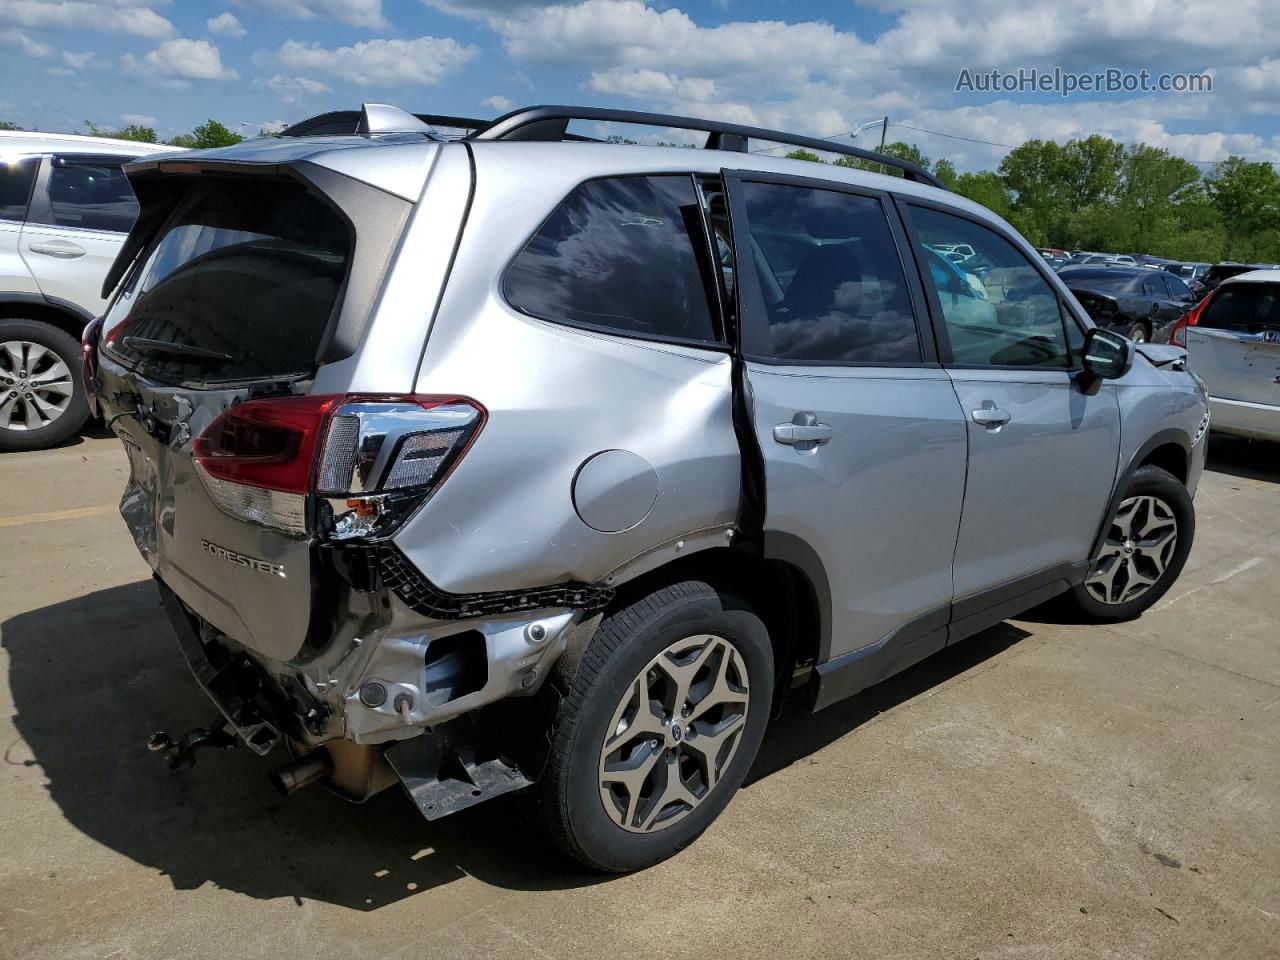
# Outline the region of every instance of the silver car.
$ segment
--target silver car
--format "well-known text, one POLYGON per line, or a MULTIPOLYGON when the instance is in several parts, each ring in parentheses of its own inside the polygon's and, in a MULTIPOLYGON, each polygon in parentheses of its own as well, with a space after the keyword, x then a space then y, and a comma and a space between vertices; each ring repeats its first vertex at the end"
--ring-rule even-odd
POLYGON ((429 820, 510 791, 526 790, 553 839, 585 865, 614 872, 652 865, 690 843, 718 816, 748 773, 770 716, 785 696, 821 709, 999 621, 1056 596, 1090 619, 1134 618, 1171 587, 1193 543, 1193 494, 1203 468, 1207 399, 1176 348, 1141 346, 1095 327, 1056 276, 1009 225, 906 162, 786 133, 683 118, 588 108, 530 107, 452 139, 391 108, 368 106, 348 135, 284 137, 129 166, 143 210, 106 282, 115 291, 92 372, 96 392, 133 465, 120 509, 155 577, 182 651, 219 712, 215 721, 182 737, 158 733, 150 744, 177 765, 235 736, 260 755, 282 745, 294 758, 273 774, 285 792, 319 781, 356 801, 398 781, 429 820), (574 118, 704 130, 706 150, 571 141, 565 127, 574 118), (751 137, 881 161, 902 177, 747 153, 751 137), (987 262, 980 310, 965 277, 930 251, 948 244, 969 246, 987 262))
POLYGON ((101 291, 103 279, 133 223, 138 207, 121 165, 143 155, 172 151, 172 147, 86 136, 0 131, 0 451, 41 449, 66 440, 82 427, 89 415, 80 374, 80 335, 88 323, 107 305, 101 291))

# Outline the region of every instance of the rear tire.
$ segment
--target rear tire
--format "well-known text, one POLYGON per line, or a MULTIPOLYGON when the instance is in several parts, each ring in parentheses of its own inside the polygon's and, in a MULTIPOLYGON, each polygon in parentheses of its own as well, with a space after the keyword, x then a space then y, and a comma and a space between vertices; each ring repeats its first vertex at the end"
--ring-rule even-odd
POLYGON ((695 840, 719 815, 743 781, 757 753, 771 709, 774 663, 766 626, 746 602, 694 579, 663 587, 606 616, 580 658, 555 679, 563 694, 552 732, 550 756, 537 788, 538 812, 549 835, 560 848, 589 868, 609 872, 635 871, 667 859, 695 840))
POLYGON ((1136 343, 1147 343, 1148 337, 1145 325, 1141 322, 1132 324, 1126 333, 1127 337, 1136 343))
POLYGON ((0 452, 45 449, 67 440, 83 427, 89 416, 82 374, 82 362, 80 344, 65 332, 46 323, 24 319, 0 319, 0 452))
POLYGON ((1184 484, 1162 468, 1145 464, 1134 473, 1109 521, 1107 534, 1084 582, 1073 587, 1066 597, 1077 613, 1096 622, 1117 622, 1133 619, 1158 602, 1178 578, 1191 549, 1196 528, 1193 501, 1184 484))

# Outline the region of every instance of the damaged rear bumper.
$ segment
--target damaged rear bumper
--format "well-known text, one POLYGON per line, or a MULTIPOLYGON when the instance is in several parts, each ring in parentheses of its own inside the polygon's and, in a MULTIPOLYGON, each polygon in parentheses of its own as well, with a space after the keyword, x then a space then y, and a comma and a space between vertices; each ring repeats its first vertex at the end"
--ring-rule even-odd
POLYGON ((162 603, 195 678, 239 736, 257 754, 267 754, 283 739, 299 759, 283 771, 285 781, 301 770, 305 782, 322 781, 344 797, 358 802, 400 779, 423 814, 431 820, 533 782, 540 768, 555 692, 541 690, 550 669, 579 629, 593 629, 599 617, 584 609, 552 609, 429 623, 404 617, 394 601, 388 627, 372 637, 355 639, 347 649, 305 664, 273 661, 221 634, 198 616, 157 576, 162 603), (321 764, 304 763, 320 750, 329 755, 321 764), (307 777, 304 771, 322 768, 323 776, 307 777), (413 625, 398 633, 395 625, 406 620, 413 625))

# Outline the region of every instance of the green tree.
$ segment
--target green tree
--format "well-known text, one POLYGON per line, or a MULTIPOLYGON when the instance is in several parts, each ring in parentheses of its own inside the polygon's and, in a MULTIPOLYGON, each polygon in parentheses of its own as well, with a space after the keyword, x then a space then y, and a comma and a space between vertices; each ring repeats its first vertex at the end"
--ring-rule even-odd
POLYGON ((239 134, 233 132, 218 120, 210 119, 205 123, 195 127, 190 134, 182 134, 174 137, 170 142, 179 147, 190 149, 210 148, 227 146, 241 142, 244 138, 239 134))
POLYGON ((934 176, 945 186, 949 189, 954 190, 958 175, 954 166, 948 159, 942 158, 935 162, 933 170, 934 176))
POLYGON ((826 163, 823 159, 815 153, 802 149, 797 149, 784 154, 786 159, 802 160, 811 162, 826 163))
POLYGON ((1103 136, 1094 134, 1085 139, 1067 141, 1057 158, 1062 181, 1057 200, 1071 208, 1077 209, 1103 202, 1114 196, 1118 187, 1124 150, 1121 144, 1103 136))
POLYGON ((977 173, 966 173, 958 176, 952 189, 958 194, 987 207, 1000 216, 1008 218, 1012 208, 1012 200, 1009 189, 998 175, 989 170, 977 173))
MULTIPOLYGON (((931 164, 930 159, 915 145, 909 145, 900 140, 886 145, 883 151, 875 151, 884 155, 911 162, 927 170, 931 164)), ((898 176, 902 176, 902 171, 894 167, 881 164, 873 160, 868 160, 845 155, 836 160, 837 165, 898 176)))
POLYGON ((85 120, 85 124, 91 136, 150 143, 157 143, 158 139, 154 128, 137 124, 130 124, 117 130, 98 127, 93 121, 85 120))
POLYGON ((0 121, 0 131, 20 131, 24 129, 17 124, 9 121, 0 121))
POLYGON ((1121 185, 1115 209, 1119 216, 1113 242, 1116 247, 1142 251, 1152 248, 1174 233, 1177 225, 1174 198, 1201 179, 1198 169, 1186 160, 1171 155, 1167 150, 1135 143, 1126 149, 1121 164, 1121 185))
POLYGON ((1205 179, 1210 202, 1219 214, 1225 231, 1224 256, 1239 257, 1258 245, 1249 243, 1251 236, 1280 227, 1280 178, 1270 163, 1250 163, 1235 155, 1216 166, 1211 176, 1205 179))

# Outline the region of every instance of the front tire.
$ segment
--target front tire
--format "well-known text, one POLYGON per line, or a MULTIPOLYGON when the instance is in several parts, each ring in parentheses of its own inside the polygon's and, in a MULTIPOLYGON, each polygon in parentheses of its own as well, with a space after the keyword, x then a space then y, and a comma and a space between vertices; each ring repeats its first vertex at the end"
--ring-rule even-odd
POLYGON ((1192 548, 1195 530, 1195 516, 1192 498, 1184 485, 1168 472, 1154 465, 1144 465, 1134 473, 1110 519, 1107 532, 1084 582, 1074 587, 1068 595, 1078 612, 1095 621, 1116 622, 1133 619, 1159 601, 1177 579, 1192 548))
POLYGON ((0 319, 0 451, 23 451, 43 449, 65 441, 81 429, 89 416, 81 370, 81 350, 76 340, 58 328, 42 322, 23 319, 0 319))
POLYGON ((565 667, 558 680, 564 694, 554 724, 549 760, 538 787, 538 806, 545 828, 560 848, 586 866, 606 872, 626 872, 657 864, 692 843, 719 815, 743 781, 757 753, 771 709, 774 663, 767 629, 749 605, 736 596, 691 579, 655 591, 606 616, 575 665, 565 667))

